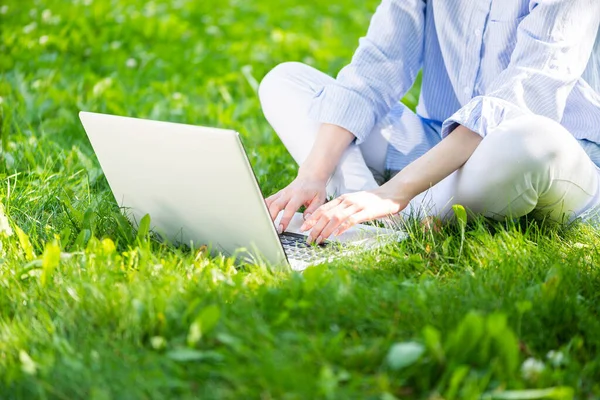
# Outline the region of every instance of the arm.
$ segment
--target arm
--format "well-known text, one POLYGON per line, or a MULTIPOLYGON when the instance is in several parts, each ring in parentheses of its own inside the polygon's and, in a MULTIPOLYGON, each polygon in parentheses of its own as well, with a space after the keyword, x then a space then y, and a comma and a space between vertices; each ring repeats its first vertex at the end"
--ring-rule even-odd
POLYGON ((342 69, 333 83, 325 86, 318 90, 309 112, 311 118, 320 122, 338 125, 353 133, 359 145, 365 139, 379 120, 388 113, 392 106, 399 101, 412 85, 422 65, 424 34, 425 0, 383 0, 373 16, 366 37, 362 37, 350 64, 342 69))
POLYGON ((313 228, 308 240, 319 242, 333 234, 339 235, 355 224, 374 219, 386 217, 398 213, 407 206, 410 200, 420 193, 435 185, 463 165, 473 153, 481 141, 481 136, 465 127, 459 126, 454 132, 422 156, 410 164, 387 183, 372 191, 354 193, 341 196, 319 208, 304 224, 301 229, 306 230, 313 228))
POLYGON ((471 155, 479 142, 474 135, 482 137, 506 120, 532 113, 549 117, 557 121, 561 120, 569 93, 586 68, 600 24, 600 2, 596 0, 531 0, 531 13, 519 24, 516 45, 507 68, 497 77, 484 96, 475 97, 446 121, 442 128, 443 141, 406 168, 387 184, 372 192, 361 192, 344 197, 334 204, 328 204, 320 208, 304 226, 305 230, 314 227, 311 236, 312 240, 325 238, 341 225, 340 232, 357 223, 395 213, 403 209, 415 195, 435 184, 461 166, 471 155))
POLYGON ((354 139, 358 144, 365 139, 376 123, 411 87, 421 66, 423 41, 424 14, 425 0, 383 0, 375 12, 366 36, 362 38, 350 64, 341 70, 335 82, 318 90, 309 111, 309 117, 322 123, 314 145, 307 159, 300 168, 298 176, 290 185, 267 199, 267 205, 273 220, 281 210, 285 210, 278 231, 285 230, 295 211, 302 205, 308 206, 305 215, 311 213, 324 203, 326 182, 339 162, 344 151, 354 139))
POLYGON ((280 234, 284 231, 298 208, 303 205, 307 206, 305 213, 307 217, 326 201, 326 184, 346 148, 355 138, 353 134, 341 127, 324 123, 320 129, 312 149, 304 163, 300 166, 297 177, 290 185, 265 200, 272 219, 276 218, 280 211, 285 210, 277 230, 280 234))
POLYGON ((354 135, 345 129, 335 125, 327 124, 322 124, 311 151, 306 159, 299 169, 298 176, 304 176, 325 182, 327 181, 337 166, 337 161, 340 160, 343 153, 348 146, 354 139, 354 135))
POLYGON ((435 185, 465 164, 482 140, 481 136, 463 126, 459 126, 444 140, 439 143, 426 153, 403 169, 392 179, 378 189, 382 196, 389 197, 398 202, 407 203, 414 197, 435 185))

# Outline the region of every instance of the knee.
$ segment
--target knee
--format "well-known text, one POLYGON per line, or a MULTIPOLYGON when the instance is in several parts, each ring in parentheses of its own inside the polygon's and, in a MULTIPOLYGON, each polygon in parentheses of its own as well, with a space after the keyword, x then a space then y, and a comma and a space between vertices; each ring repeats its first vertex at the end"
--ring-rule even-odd
POLYGON ((305 71, 309 67, 306 65, 299 62, 286 62, 279 64, 272 69, 264 76, 259 85, 258 92, 259 99, 263 108, 267 105, 278 102, 278 98, 282 91, 285 91, 286 86, 305 71))
POLYGON ((486 208, 497 209, 515 187, 524 193, 534 192, 541 193, 547 189, 553 166, 559 164, 563 167, 576 157, 578 144, 569 132, 558 123, 548 118, 537 116, 523 116, 503 123, 487 135, 465 165, 461 168, 459 183, 457 189, 457 196, 463 204, 477 210, 482 210, 486 208))
POLYGON ((568 131, 557 122, 546 117, 535 115, 527 115, 506 122, 500 125, 487 136, 482 143, 484 148, 493 154, 487 159, 496 164, 505 165, 510 164, 514 166, 520 166, 523 172, 546 171, 548 166, 572 152, 578 145, 576 141, 568 131))

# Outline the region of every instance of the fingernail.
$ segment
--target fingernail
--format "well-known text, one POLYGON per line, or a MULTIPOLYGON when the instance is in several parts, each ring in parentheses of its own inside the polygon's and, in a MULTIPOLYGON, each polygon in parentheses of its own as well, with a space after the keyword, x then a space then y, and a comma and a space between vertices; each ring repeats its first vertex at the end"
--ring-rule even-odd
POLYGON ((278 233, 281 234, 283 233, 283 226, 281 223, 278 228, 278 233))
POLYGON ((312 237, 310 236, 308 236, 306 242, 308 243, 306 244, 311 244, 312 242, 312 237))
POLYGON ((334 236, 338 236, 339 232, 339 229, 336 229, 333 233, 334 236))
POLYGON ((316 243, 320 244, 321 243, 323 239, 322 236, 319 236, 316 241, 316 243))
POLYGON ((304 219, 305 221, 309 219, 311 215, 311 213, 306 213, 308 214, 304 214, 304 219))

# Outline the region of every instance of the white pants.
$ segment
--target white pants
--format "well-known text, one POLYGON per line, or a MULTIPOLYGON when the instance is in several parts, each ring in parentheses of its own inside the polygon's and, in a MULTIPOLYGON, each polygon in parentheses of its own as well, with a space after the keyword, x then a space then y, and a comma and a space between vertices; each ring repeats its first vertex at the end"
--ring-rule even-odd
MULTIPOLYGON (((459 169, 430 189, 414 198, 403 214, 433 215, 443 218, 449 216, 452 204, 461 204, 472 211, 495 219, 516 218, 532 212, 535 217, 565 222, 600 204, 600 171, 571 134, 559 124, 545 117, 531 115, 512 120, 502 124, 484 138, 468 161, 459 169)), ((259 88, 259 95, 265 116, 297 163, 301 164, 311 151, 320 123, 308 118, 308 109, 317 90, 333 81, 332 77, 301 63, 290 62, 279 65, 266 75, 259 88)), ((390 172, 386 170, 386 157, 388 150, 388 139, 391 134, 406 138, 406 142, 428 143, 430 148, 440 139, 438 134, 424 124, 421 118, 399 103, 386 119, 376 127, 361 145, 351 144, 342 157, 327 186, 328 195, 333 196, 345 193, 376 188, 390 172)))

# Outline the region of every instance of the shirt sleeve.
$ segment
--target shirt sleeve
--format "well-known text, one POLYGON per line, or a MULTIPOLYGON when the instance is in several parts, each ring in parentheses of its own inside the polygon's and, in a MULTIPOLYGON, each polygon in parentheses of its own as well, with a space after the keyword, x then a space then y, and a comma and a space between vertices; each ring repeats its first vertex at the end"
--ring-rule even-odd
POLYGON ((353 133, 357 139, 357 143, 361 143, 369 134, 375 125, 410 88, 414 82, 422 63, 425 0, 384 0, 378 7, 371 21, 366 37, 361 38, 357 49, 350 63, 340 71, 335 81, 318 89, 310 107, 309 116, 315 120, 340 126, 353 133))
POLYGON ((526 114, 534 114, 544 116, 561 122, 568 97, 574 86, 583 73, 590 58, 600 23, 600 0, 540 0, 531 2, 529 14, 522 20, 517 29, 517 42, 508 66, 492 83, 483 96, 476 96, 442 124, 442 137, 446 137, 460 124, 484 137, 492 130, 504 121, 526 114))

